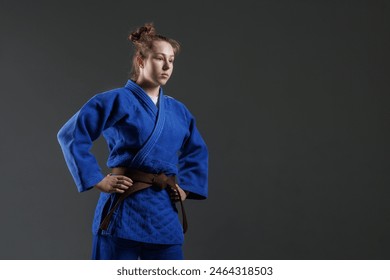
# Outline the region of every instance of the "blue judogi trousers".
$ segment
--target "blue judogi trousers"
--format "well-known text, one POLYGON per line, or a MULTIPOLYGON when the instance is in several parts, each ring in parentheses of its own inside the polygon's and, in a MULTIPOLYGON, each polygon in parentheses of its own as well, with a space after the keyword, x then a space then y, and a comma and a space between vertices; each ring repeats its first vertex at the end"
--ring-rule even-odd
POLYGON ((106 235, 97 234, 93 236, 92 260, 135 260, 139 259, 148 260, 180 260, 184 259, 182 248, 182 244, 156 244, 140 242, 106 235))

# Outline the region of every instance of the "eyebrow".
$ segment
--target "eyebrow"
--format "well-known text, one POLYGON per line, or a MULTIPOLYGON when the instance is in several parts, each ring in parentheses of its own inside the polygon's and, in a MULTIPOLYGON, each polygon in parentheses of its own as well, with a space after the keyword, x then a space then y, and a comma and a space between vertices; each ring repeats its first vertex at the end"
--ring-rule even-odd
POLYGON ((174 55, 169 55, 164 53, 158 52, 154 53, 156 54, 159 54, 165 56, 174 57, 174 55))

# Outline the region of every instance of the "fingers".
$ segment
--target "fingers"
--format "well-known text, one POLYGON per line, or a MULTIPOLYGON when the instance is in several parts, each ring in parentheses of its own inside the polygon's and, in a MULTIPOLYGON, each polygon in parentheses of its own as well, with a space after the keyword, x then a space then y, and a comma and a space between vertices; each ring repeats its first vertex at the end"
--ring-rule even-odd
POLYGON ((112 193, 123 193, 126 191, 118 188, 116 188, 114 187, 107 192, 112 193))
POLYGON ((113 193, 124 193, 127 189, 133 185, 133 181, 128 177, 121 175, 113 175, 115 176, 111 176, 108 189, 108 192, 113 193))
POLYGON ((122 180, 118 179, 115 184, 117 187, 118 188, 123 189, 127 189, 133 185, 133 183, 125 180, 122 180))
POLYGON ((176 185, 177 189, 180 195, 180 197, 182 201, 186 200, 188 193, 188 192, 184 190, 177 184, 176 185))
POLYGON ((181 191, 180 193, 180 189, 178 190, 179 189, 170 188, 169 194, 171 201, 176 202, 180 201, 181 199, 182 201, 185 199, 185 195, 184 197, 181 191))
POLYGON ((132 179, 129 178, 129 177, 121 175, 117 176, 115 176, 119 179, 125 181, 132 184, 133 183, 132 179))
POLYGON ((131 186, 133 182, 132 179, 129 178, 129 177, 122 175, 109 174, 110 177, 116 180, 120 180, 131 184, 130 186, 131 186))
POLYGON ((180 199, 178 192, 176 190, 172 189, 173 190, 169 193, 171 201, 177 202, 181 200, 180 199))

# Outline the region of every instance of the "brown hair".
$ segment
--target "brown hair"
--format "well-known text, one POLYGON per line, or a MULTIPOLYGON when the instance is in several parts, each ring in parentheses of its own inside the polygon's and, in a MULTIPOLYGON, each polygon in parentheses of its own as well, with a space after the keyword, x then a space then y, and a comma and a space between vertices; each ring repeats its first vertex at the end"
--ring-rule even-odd
POLYGON ((133 60, 132 67, 130 75, 132 80, 137 80, 139 73, 139 66, 137 63, 137 57, 141 57, 142 59, 146 58, 148 53, 151 49, 154 41, 164 41, 170 43, 173 49, 175 55, 180 51, 180 45, 177 41, 158 34, 157 35, 153 23, 146 23, 145 25, 140 27, 129 35, 128 38, 135 46, 135 51, 133 56, 133 60))

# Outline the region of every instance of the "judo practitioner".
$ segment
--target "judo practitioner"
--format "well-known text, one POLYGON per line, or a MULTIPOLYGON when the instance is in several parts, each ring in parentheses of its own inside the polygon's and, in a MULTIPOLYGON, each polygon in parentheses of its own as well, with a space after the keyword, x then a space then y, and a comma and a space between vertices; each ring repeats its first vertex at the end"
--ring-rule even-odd
POLYGON ((175 57, 181 46, 174 40, 157 34, 153 24, 146 24, 129 35, 129 39, 135 46, 131 76, 124 86, 97 94, 84 104, 79 111, 68 120, 58 133, 58 140, 61 146, 65 160, 79 192, 83 192, 95 188, 101 192, 96 208, 92 226, 93 236, 92 259, 183 259, 182 245, 187 224, 183 204, 184 199, 206 199, 208 194, 208 153, 206 145, 196 126, 194 117, 183 103, 164 94, 162 87, 166 84, 172 74, 175 57), (106 139, 109 150, 107 165, 113 171, 109 174, 103 174, 94 156, 90 151, 93 143, 101 134, 106 139))

